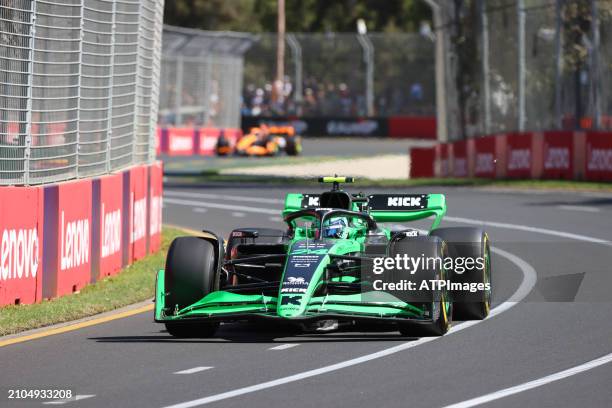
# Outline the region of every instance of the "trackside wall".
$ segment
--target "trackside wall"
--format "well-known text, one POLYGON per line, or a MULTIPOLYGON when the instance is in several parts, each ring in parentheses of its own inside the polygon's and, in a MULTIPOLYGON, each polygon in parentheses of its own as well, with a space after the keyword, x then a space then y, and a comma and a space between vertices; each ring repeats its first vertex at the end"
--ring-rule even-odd
POLYGON ((162 203, 162 162, 135 166, 121 172, 100 177, 32 187, 0 187, 0 305, 35 303, 44 299, 70 294, 99 279, 118 273, 123 267, 159 249, 161 241, 162 203))
POLYGON ((556 179, 598 181, 612 181, 612 132, 582 131, 548 131, 544 132, 532 132, 499 134, 438 145, 429 149, 414 149, 410 153, 413 166, 412 177, 475 177, 505 179, 556 179), (428 157, 434 156, 433 161, 421 160, 425 150, 428 157))

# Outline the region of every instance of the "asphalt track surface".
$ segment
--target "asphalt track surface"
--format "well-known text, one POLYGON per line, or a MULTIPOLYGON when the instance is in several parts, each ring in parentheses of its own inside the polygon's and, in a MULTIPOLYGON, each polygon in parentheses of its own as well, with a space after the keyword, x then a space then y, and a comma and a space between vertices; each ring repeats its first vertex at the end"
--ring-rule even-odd
MULTIPOLYGON (((444 226, 471 225, 483 220, 496 249, 493 255, 494 316, 482 322, 457 324, 445 337, 422 339, 401 338, 397 332, 372 332, 340 331, 322 335, 291 333, 274 328, 235 323, 222 326, 215 339, 173 339, 146 313, 71 332, 0 348, 2 391, 0 406, 43 406, 41 401, 7 401, 7 388, 67 388, 88 398, 65 402, 64 406, 101 407, 182 407, 207 405, 218 407, 415 407, 470 406, 472 398, 491 407, 544 406, 612 407, 612 363, 608 357, 612 350, 612 275, 611 266, 612 196, 587 194, 498 192, 466 188, 433 188, 430 192, 445 192, 449 209, 444 226), (607 359, 581 366, 605 355, 607 359), (579 367, 558 377, 549 376, 579 367)), ((197 186, 165 185, 164 222, 194 229, 202 227, 226 235, 237 226, 283 227, 279 217, 284 193, 303 188, 210 184, 197 186)))

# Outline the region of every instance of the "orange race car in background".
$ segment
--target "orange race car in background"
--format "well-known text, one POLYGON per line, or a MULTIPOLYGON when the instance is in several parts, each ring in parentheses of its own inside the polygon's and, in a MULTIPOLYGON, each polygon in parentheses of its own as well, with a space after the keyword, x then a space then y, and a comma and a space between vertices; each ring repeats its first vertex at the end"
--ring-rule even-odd
POLYGON ((222 156, 232 154, 243 156, 273 156, 281 154, 284 151, 287 155, 292 156, 299 155, 302 149, 301 141, 301 137, 297 135, 293 126, 268 126, 264 124, 259 127, 252 128, 249 132, 237 141, 233 148, 229 141, 223 135, 219 137, 216 148, 217 155, 222 156))

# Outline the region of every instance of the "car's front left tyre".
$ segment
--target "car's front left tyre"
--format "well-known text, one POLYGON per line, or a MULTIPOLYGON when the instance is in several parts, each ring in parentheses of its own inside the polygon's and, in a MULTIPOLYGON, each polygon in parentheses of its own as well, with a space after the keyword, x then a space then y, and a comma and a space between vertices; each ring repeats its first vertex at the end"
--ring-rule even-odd
MULTIPOLYGON (((204 239, 196 237, 179 237, 172 242, 167 257, 164 278, 166 294, 165 301, 166 313, 172 315, 175 310, 180 310, 198 301, 217 288, 219 279, 216 269, 217 262, 214 247, 212 243, 204 239)), ((214 322, 166 322, 166 328, 169 334, 178 337, 211 337, 220 323, 214 322)))

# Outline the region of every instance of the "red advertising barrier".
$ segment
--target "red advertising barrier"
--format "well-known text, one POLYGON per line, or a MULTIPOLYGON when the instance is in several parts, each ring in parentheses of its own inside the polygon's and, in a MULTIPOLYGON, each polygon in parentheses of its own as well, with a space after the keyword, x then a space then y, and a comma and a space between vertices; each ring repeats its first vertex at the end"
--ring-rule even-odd
POLYGON ((534 136, 530 133, 513 133, 507 135, 506 160, 506 176, 510 178, 531 178, 532 166, 532 138, 534 136))
POLYGON ((184 155, 193 155, 195 146, 195 137, 197 130, 193 128, 166 128, 167 138, 167 150, 164 152, 175 156, 184 155))
MULTIPOLYGON (((98 206, 98 219, 99 225, 97 239, 92 240, 98 249, 99 259, 98 272, 95 277, 96 279, 115 274, 121 270, 122 264, 122 249, 123 245, 122 236, 122 223, 125 212, 123 208, 122 194, 123 186, 123 176, 120 174, 105 176, 99 179, 100 190, 99 199, 99 203, 93 203, 94 206, 98 206)), ((96 179, 94 186, 99 182, 96 179)))
POLYGON ((217 128, 201 128, 198 132, 198 141, 197 145, 196 154, 200 155, 211 156, 215 154, 215 149, 217 142, 222 130, 217 128))
POLYGON ((436 177, 448 177, 450 174, 450 144, 438 144, 435 148, 436 155, 436 159, 435 170, 436 177))
POLYGON ((397 117, 388 117, 388 128, 389 136, 395 138, 409 138, 432 139, 436 139, 436 117, 407 117, 397 116, 397 117))
POLYGON ((612 132, 558 131, 548 131, 546 132, 499 134, 460 141, 449 144, 439 144, 435 146, 435 173, 437 177, 460 177, 469 176, 490 178, 561 179, 612 181, 612 132))
POLYGON ((483 137, 474 139, 474 177, 494 178, 496 174, 496 139, 493 137, 483 137))
POLYGON ((541 165, 542 163, 541 177, 549 179, 573 179, 573 157, 574 153, 573 138, 573 132, 565 131, 558 131, 556 132, 546 132, 543 136, 543 144, 541 165))
POLYGON ((162 162, 158 162, 149 167, 149 223, 148 227, 149 241, 149 252, 153 253, 159 250, 161 246, 162 211, 163 179, 163 167, 162 162))
POLYGON ((126 213, 128 218, 124 225, 127 225, 128 231, 128 240, 126 241, 127 255, 127 264, 131 263, 136 260, 143 258, 147 252, 147 191, 148 187, 147 182, 147 171, 146 167, 135 167, 127 171, 128 189, 124 188, 124 195, 127 189, 129 196, 126 213))
POLYGON ((464 140, 453 143, 452 149, 453 153, 452 164, 452 177, 468 177, 468 159, 467 142, 464 140))
POLYGON ((73 182, 62 183, 58 185, 57 239, 51 242, 46 242, 45 245, 57 245, 57 269, 55 289, 55 296, 60 296, 80 290, 90 282, 91 255, 92 197, 92 180, 81 180, 73 182))
POLYGON ((48 185, 41 187, 0 187, 0 305, 33 303, 45 298, 51 298, 75 292, 92 282, 120 271, 121 267, 160 248, 161 243, 162 163, 158 162, 150 166, 138 166, 118 174, 48 185))
POLYGON ((433 146, 430 148, 410 148, 410 164, 409 177, 414 178, 431 178, 435 176, 434 169, 436 150, 433 146))
POLYGON ((43 188, 1 187, 0 193, 0 305, 33 303, 41 300, 42 296, 43 222, 43 188))
POLYGON ((233 146, 242 135, 242 130, 233 128, 220 129, 218 128, 158 128, 156 135, 156 150, 157 154, 165 154, 171 156, 181 156, 190 155, 211 156, 215 154, 215 149, 219 136, 223 133, 233 146))
POLYGON ((587 180, 612 181, 612 134, 600 132, 586 132, 586 148, 585 169, 584 173, 587 180))

